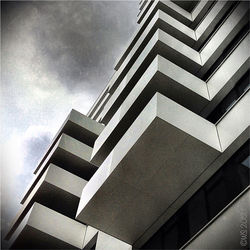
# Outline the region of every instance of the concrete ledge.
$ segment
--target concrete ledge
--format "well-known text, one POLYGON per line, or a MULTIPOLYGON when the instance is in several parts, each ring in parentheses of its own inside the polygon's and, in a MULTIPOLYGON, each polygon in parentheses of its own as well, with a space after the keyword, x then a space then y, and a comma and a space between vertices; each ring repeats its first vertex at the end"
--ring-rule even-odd
POLYGON ((237 102, 221 119, 218 123, 217 125, 218 135, 220 139, 222 150, 225 150, 242 132, 244 130, 250 125, 250 118, 249 114, 250 100, 250 91, 248 88, 248 90, 237 102))
POLYGON ((104 125, 97 122, 93 120, 73 109, 70 113, 57 133, 51 143, 51 144, 47 150, 46 153, 40 161, 37 167, 33 173, 37 173, 40 168, 43 164, 47 157, 59 138, 63 133, 75 138, 79 141, 82 142, 91 147, 93 147, 94 143, 96 139, 102 131, 104 127, 104 125))
POLYGON ((212 110, 216 107, 231 90, 244 74, 248 71, 249 67, 249 58, 250 54, 249 49, 249 35, 247 35, 238 45, 234 50, 223 62, 213 75, 209 79, 207 82, 207 85, 210 98, 211 101, 208 104, 202 111, 200 114, 203 117, 207 117, 212 110))
POLYGON ((92 119, 96 119, 99 115, 103 108, 106 104, 109 99, 110 99, 111 95, 108 93, 107 92, 103 99, 101 103, 100 103, 96 109, 96 110, 91 117, 92 119))
POLYGON ((249 20, 249 6, 248 2, 240 2, 237 6, 232 12, 231 14, 220 27, 203 48, 200 53, 202 63, 202 67, 198 73, 198 77, 204 75, 212 65, 219 57, 224 51, 226 47, 233 39, 236 35, 244 26, 249 20))
POLYGON ((121 139, 83 190, 77 214, 77 219, 103 231, 128 243, 132 244, 165 210, 207 167, 214 159, 220 155, 220 147, 215 126, 209 122, 160 94, 156 94, 121 139), (177 174, 182 171, 182 175, 177 174), (123 215, 126 210, 126 216, 123 215))
POLYGON ((140 4, 139 10, 142 10, 147 2, 149 1, 147 0, 142 0, 141 2, 140 0, 139 6, 140 4))
POLYGON ((246 24, 249 10, 246 7, 247 2, 241 2, 234 10, 227 20, 222 25, 215 34, 209 41, 200 53, 199 53, 190 47, 184 44, 173 37, 162 31, 158 30, 150 40, 133 65, 127 64, 125 60, 123 67, 119 69, 109 83, 111 94, 113 92, 124 78, 126 81, 134 75, 137 72, 137 81, 141 75, 137 71, 140 64, 141 68, 141 72, 146 68, 141 66, 145 60, 150 62, 151 54, 156 53, 163 56, 179 66, 200 77, 204 76, 211 66, 219 57, 223 52, 226 47, 233 39, 236 33, 246 24), (160 47, 156 50, 156 46, 160 47), (153 52, 155 49, 157 52, 153 52))
POLYGON ((188 243, 184 245, 181 249, 243 249, 247 249, 249 241, 248 239, 242 240, 240 234, 241 230, 247 230, 247 221, 249 221, 250 215, 249 209, 250 203, 250 191, 249 187, 245 190, 225 208, 209 223, 194 236, 188 243), (243 220, 246 225, 246 227, 243 226, 243 220))
POLYGON ((174 3, 170 1, 158 0, 154 1, 153 2, 153 3, 148 2, 143 11, 142 10, 138 16, 138 18, 137 22, 141 24, 143 22, 145 22, 153 16, 158 9, 159 9, 172 16, 178 20, 179 21, 188 26, 189 25, 190 25, 192 21, 192 17, 191 13, 190 13, 174 3))
POLYGON ((90 226, 87 226, 86 233, 84 239, 83 249, 89 249, 94 248, 92 247, 96 244, 97 238, 99 232, 100 231, 90 226))
POLYGON ((162 56, 188 71, 194 74, 200 69, 201 65, 200 57, 199 53, 177 39, 168 34, 162 30, 158 29, 154 34, 143 50, 137 58, 133 58, 131 62, 129 57, 114 75, 109 82, 109 92, 112 94, 115 90, 122 80, 130 78, 137 72, 136 76, 138 80, 143 72, 147 66, 145 63, 149 64, 157 54, 162 55, 162 56))
POLYGON ((196 39, 194 31, 185 25, 169 15, 160 10, 158 10, 147 25, 144 24, 138 28, 130 42, 128 44, 127 48, 116 64, 115 69, 118 70, 125 61, 131 58, 131 54, 134 54, 133 50, 134 51, 140 50, 143 46, 145 47, 147 43, 154 33, 158 28, 162 30, 186 44, 191 46, 195 43, 196 39))
POLYGON ((109 101, 102 113, 102 119, 109 122, 96 141, 92 153, 91 162, 97 164, 101 164, 102 162, 122 136, 156 92, 162 93, 184 106, 197 113, 199 113, 207 104, 209 100, 206 83, 198 78, 167 60, 159 56, 157 56, 145 72, 134 88, 129 93, 130 87, 126 83, 120 85, 109 101))
POLYGON ((120 240, 109 235, 104 233, 105 232, 99 232, 98 234, 96 246, 96 250, 132 250, 132 246, 120 240))
POLYGON ((191 14, 192 19, 192 23, 188 26, 193 29, 199 24, 199 23, 206 14, 211 6, 213 5, 214 1, 199 1, 198 3, 193 10, 191 14))
POLYGON ((106 94, 107 92, 108 94, 108 86, 106 86, 102 91, 100 95, 99 95, 97 99, 92 106, 87 114, 88 117, 91 117, 95 111, 96 109, 102 101, 104 97, 106 94))
POLYGON ((37 173, 27 190, 25 195, 21 202, 23 204, 30 193, 45 171, 48 167, 50 163, 52 163, 88 181, 97 169, 97 167, 89 162, 92 152, 92 148, 76 140, 69 136, 62 134, 46 159, 43 164, 43 165, 37 173))
POLYGON ((86 229, 86 226, 78 222, 56 212, 38 203, 34 203, 34 204, 11 240, 11 249, 82 249, 83 241, 86 229))
POLYGON ((249 35, 243 39, 229 56, 225 60, 218 69, 208 81, 207 84, 203 81, 167 60, 159 56, 156 57, 134 87, 134 83, 129 81, 124 80, 116 90, 105 107, 101 114, 102 118, 105 123, 109 122, 96 141, 93 150, 91 160, 93 163, 100 164, 108 154, 150 99, 155 92, 159 92, 171 98, 183 106, 188 108, 192 111, 199 114, 203 117, 206 117, 234 86, 238 81, 248 70, 249 62, 249 51, 248 47, 249 41, 249 35), (121 112, 117 111, 122 104, 121 112))
POLYGON ((76 212, 79 200, 80 200, 82 190, 85 185, 88 182, 60 168, 53 164, 50 164, 48 168, 27 198, 22 208, 17 215, 13 222, 9 232, 6 236, 7 241, 11 236, 30 209, 34 202, 38 202, 45 206, 50 208, 67 216, 73 218, 75 217, 76 212))
MULTIPOLYGON (((202 22, 198 25, 196 29, 194 30, 184 24, 173 17, 158 9, 152 18, 147 22, 143 22, 135 33, 133 37, 129 43, 126 50, 121 57, 115 66, 115 70, 118 70, 123 63, 126 58, 130 57, 129 55, 139 41, 144 39, 144 43, 148 41, 157 28, 159 28, 172 36, 173 36, 189 46, 193 47, 195 50, 199 48, 204 41, 210 36, 214 28, 226 12, 233 4, 233 2, 219 1, 214 4, 214 5, 202 22)), ((204 5, 204 1, 200 3, 200 4, 204 5)), ((206 4, 212 4, 209 2, 206 4)))
POLYGON ((232 2, 234 1, 220 1, 216 2, 208 13, 197 27, 196 26, 195 32, 197 40, 195 44, 194 45, 194 49, 198 49, 205 41, 211 34, 216 26, 223 17, 223 16, 230 8, 234 3, 232 2))
POLYGON ((199 2, 200 1, 180 1, 176 0, 178 1, 171 1, 178 5, 182 8, 191 13, 196 6, 199 2))

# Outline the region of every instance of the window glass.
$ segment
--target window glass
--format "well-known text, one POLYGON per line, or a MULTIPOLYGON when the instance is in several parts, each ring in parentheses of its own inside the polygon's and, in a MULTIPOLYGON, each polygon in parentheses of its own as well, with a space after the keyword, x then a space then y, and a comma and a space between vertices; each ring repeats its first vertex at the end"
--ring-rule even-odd
POLYGON ((201 189, 193 196, 188 204, 188 212, 189 226, 190 236, 192 236, 203 227, 203 225, 207 223, 208 221, 208 217, 206 204, 206 200, 205 193, 203 189, 201 189))

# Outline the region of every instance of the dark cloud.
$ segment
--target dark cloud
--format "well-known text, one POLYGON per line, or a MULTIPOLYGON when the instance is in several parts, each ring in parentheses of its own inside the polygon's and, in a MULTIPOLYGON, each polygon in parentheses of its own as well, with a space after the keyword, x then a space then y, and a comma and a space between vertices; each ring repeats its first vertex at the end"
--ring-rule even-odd
POLYGON ((68 2, 22 2, 18 4, 19 8, 14 7, 12 12, 17 16, 12 19, 7 14, 8 20, 4 22, 8 22, 12 25, 19 25, 14 22, 21 19, 27 25, 23 25, 22 29, 29 29, 29 34, 34 38, 38 52, 38 56, 42 56, 48 72, 53 72, 69 91, 73 91, 88 88, 92 91, 96 92, 102 89, 112 74, 112 68, 119 54, 122 50, 135 29, 136 23, 136 14, 138 11, 138 3, 133 1, 127 2, 105 1, 72 1, 68 2))
POLYGON ((2 182, 1 189, 2 193, 1 202, 2 212, 1 216, 2 232, 9 228, 10 223, 19 208, 19 203, 27 184, 31 181, 32 171, 48 146, 51 136, 49 130, 55 132, 71 109, 75 104, 83 114, 107 83, 113 72, 113 66, 126 46, 136 28, 136 16, 138 12, 138 1, 15 1, 1 1, 1 37, 2 85, 2 100, 4 109, 2 118, 4 122, 3 132, 0 136, 7 142, 11 136, 10 149, 5 159, 11 159, 4 166, 6 178, 2 182), (27 136, 26 133, 30 127, 41 125, 46 127, 46 131, 37 135, 27 136), (21 141, 21 148, 15 147, 16 141, 21 141), (15 140, 14 135, 18 135, 18 140, 15 140))

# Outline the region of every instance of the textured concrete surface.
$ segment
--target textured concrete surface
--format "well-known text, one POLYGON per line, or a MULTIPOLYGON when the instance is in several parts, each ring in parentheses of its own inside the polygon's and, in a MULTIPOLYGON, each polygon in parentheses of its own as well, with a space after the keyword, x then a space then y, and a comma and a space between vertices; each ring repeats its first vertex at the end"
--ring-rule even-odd
POLYGON ((99 230, 96 229, 90 226, 87 226, 85 236, 84 238, 83 249, 91 249, 96 243, 99 231, 99 230))
POLYGON ((139 248, 147 242, 155 232, 160 229, 162 225, 174 215, 178 209, 180 209, 192 196, 196 192, 203 186, 206 181, 222 167, 230 158, 249 138, 249 127, 243 131, 239 137, 221 154, 210 165, 192 184, 192 185, 181 194, 175 202, 173 202, 165 212, 158 217, 150 227, 146 229, 143 233, 133 244, 135 248, 139 248))
POLYGON ((93 149, 91 161, 99 165, 105 158, 124 133, 125 129, 129 127, 137 116, 153 95, 155 92, 159 92, 191 110, 204 116, 211 112, 214 108, 227 94, 248 69, 249 61, 249 51, 248 47, 249 41, 249 35, 247 35, 238 45, 232 53, 227 57, 223 63, 207 82, 205 82, 165 59, 159 56, 154 59, 134 88, 133 87, 134 82, 128 79, 124 79, 120 85, 116 90, 106 105, 101 114, 103 121, 110 121, 105 128, 96 141, 93 149), (119 107, 122 113, 117 111, 119 107))
POLYGON ((34 203, 33 207, 30 210, 22 224, 20 225, 15 234, 11 240, 12 241, 11 248, 15 249, 17 247, 23 249, 76 249, 74 248, 82 249, 83 242, 86 229, 86 226, 74 220, 60 214, 38 203, 34 203))
POLYGON ((37 167, 33 173, 37 173, 40 168, 43 164, 52 149, 57 142, 59 138, 63 133, 72 137, 75 138, 81 142, 82 142, 91 147, 93 147, 95 141, 98 136, 102 131, 104 127, 104 125, 97 122, 84 115, 77 111, 73 109, 68 116, 55 136, 50 145, 46 153, 40 161, 37 167))
POLYGON ((77 219, 87 223, 128 243, 132 243, 142 234, 144 230, 152 224, 164 211, 221 152, 215 126, 202 118, 165 97, 157 93, 119 142, 83 190, 77 214, 77 219), (122 216, 124 210, 128 216, 122 216))
POLYGON ((27 198, 21 209, 14 220, 6 237, 8 240, 21 222, 32 206, 36 202, 40 203, 69 217, 74 218, 75 216, 78 205, 83 187, 86 185, 87 181, 64 170, 60 168, 53 164, 50 164, 48 168, 34 187, 32 191, 27 198))
POLYGON ((96 250, 132 250, 132 246, 113 237, 109 235, 99 231, 96 246, 96 250))
POLYGON ((24 203, 27 197, 48 167, 51 162, 58 166, 86 180, 87 180, 93 175, 97 168, 97 167, 90 163, 90 159, 92 152, 92 148, 69 136, 62 134, 53 148, 50 152, 43 164, 43 165, 39 170, 32 181, 31 184, 28 188, 26 193, 23 199, 22 198, 22 203, 24 203))

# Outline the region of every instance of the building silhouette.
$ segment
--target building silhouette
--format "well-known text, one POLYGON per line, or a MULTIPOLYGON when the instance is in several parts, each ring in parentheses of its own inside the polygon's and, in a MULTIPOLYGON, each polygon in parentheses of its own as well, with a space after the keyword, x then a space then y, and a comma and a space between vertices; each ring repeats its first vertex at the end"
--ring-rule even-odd
POLYGON ((250 102, 249 81, 249 3, 245 1, 153 1, 141 0, 139 5, 138 28, 126 49, 115 66, 115 73, 86 116, 74 110, 70 113, 34 172, 34 179, 22 200, 23 206, 13 223, 6 237, 10 244, 10 248, 37 249, 74 249, 121 250, 144 249, 247 249, 249 245, 249 220, 250 216, 249 183, 249 124, 250 116, 248 111, 250 102))

